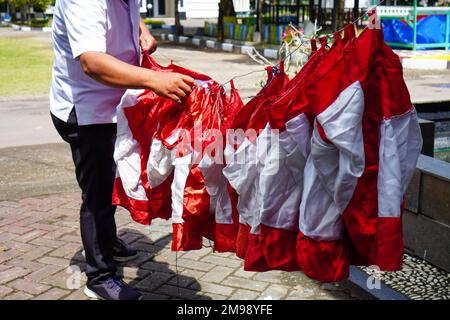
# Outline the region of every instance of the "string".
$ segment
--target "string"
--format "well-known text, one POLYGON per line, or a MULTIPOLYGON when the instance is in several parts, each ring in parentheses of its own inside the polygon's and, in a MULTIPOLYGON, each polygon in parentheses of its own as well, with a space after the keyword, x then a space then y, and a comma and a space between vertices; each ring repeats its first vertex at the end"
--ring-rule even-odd
MULTIPOLYGON (((377 3, 378 4, 369 8, 361 15, 356 19, 349 23, 350 24, 354 24, 365 17, 366 16, 373 10, 385 2, 385 0, 381 0, 381 1, 377 3)), ((254 73, 259 72, 257 71, 253 71, 247 73, 235 76, 233 78, 226 82, 221 84, 223 86, 227 84, 233 80, 240 78, 245 77, 254 73)), ((303 43, 288 54, 283 60, 284 61, 289 58, 297 51, 302 47, 304 43, 303 43)), ((332 38, 334 37, 334 33, 340 33, 345 30, 345 27, 344 27, 332 33, 325 36, 332 38)), ((281 60, 276 66, 276 67, 280 67, 281 60)))
MULTIPOLYGON (((375 9, 386 1, 387 0, 381 0, 381 1, 376 4, 376 5, 371 7, 367 9, 367 11, 356 19, 354 20, 350 23, 348 24, 354 24, 363 18, 367 15, 373 10, 375 9)), ((344 27, 340 29, 335 32, 341 33, 340 32, 344 31, 345 27, 344 27)), ((334 34, 333 34, 328 35, 334 37, 334 34)))
MULTIPOLYGON (((236 79, 244 77, 257 73, 265 71, 266 70, 257 70, 249 72, 240 75, 236 75, 227 81, 218 85, 223 87, 228 84, 232 81, 236 79)), ((373 10, 385 2, 385 0, 381 0, 377 5, 371 7, 366 10, 364 14, 361 15, 356 19, 348 24, 354 24, 362 19, 366 16, 373 10)), ((302 47, 306 42, 303 43, 292 51, 281 61, 274 66, 274 72, 278 72, 281 63, 290 57, 302 47)), ((263 95, 265 90, 270 84, 276 75, 274 73, 269 81, 269 82, 264 85, 261 92, 255 96, 251 96, 243 98, 243 99, 259 97, 259 96, 263 95)), ((209 241, 209 246, 202 245, 203 247, 210 248, 215 252, 215 246, 211 242, 211 226, 208 222, 208 233, 210 234, 209 241)), ((178 292, 180 295, 180 290, 178 274, 178 252, 176 252, 176 264, 177 282, 177 286, 178 292)), ((346 29, 344 27, 332 33, 325 36, 328 38, 334 38, 336 33, 340 33, 346 29)), ((157 51, 161 56, 173 62, 174 61, 163 54, 161 52, 157 51)), ((366 29, 367 27, 363 28, 366 29)))
POLYGON ((178 295, 180 296, 180 285, 179 280, 178 263, 178 251, 174 252, 176 253, 176 266, 175 264, 176 272, 176 278, 178 295))
POLYGON ((171 58, 170 59, 167 55, 163 54, 160 50, 157 50, 156 53, 163 57, 163 58, 168 60, 171 63, 175 62, 175 60, 171 58))
MULTIPOLYGON (((350 22, 349 24, 354 24, 362 19, 367 16, 370 12, 378 7, 386 1, 387 0, 381 0, 381 1, 376 4, 376 5, 369 8, 361 15, 356 19, 350 22)), ((232 81, 236 79, 248 76, 253 74, 255 73, 262 72, 265 70, 257 70, 249 72, 243 74, 237 75, 233 77, 227 81, 221 84, 218 85, 223 86, 224 86, 228 84, 232 81)), ((303 42, 302 44, 289 53, 283 60, 284 61, 289 58, 296 52, 305 44, 303 42)), ((343 27, 330 34, 324 35, 328 38, 334 38, 334 34, 336 33, 340 33, 345 30, 345 27, 343 27)), ((172 63, 174 60, 157 50, 156 52, 164 58, 168 60, 172 63)), ((275 65, 275 67, 279 67, 281 62, 281 61, 275 65)), ((255 96, 253 96, 248 97, 251 98, 255 96)))

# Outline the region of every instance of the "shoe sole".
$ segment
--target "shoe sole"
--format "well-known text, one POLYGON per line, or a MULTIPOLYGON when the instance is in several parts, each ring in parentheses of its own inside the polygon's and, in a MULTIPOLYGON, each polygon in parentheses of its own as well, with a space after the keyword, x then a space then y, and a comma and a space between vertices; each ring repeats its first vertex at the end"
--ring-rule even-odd
POLYGON ((84 288, 84 294, 88 297, 93 299, 104 300, 104 298, 103 298, 95 293, 95 292, 91 290, 86 286, 84 288))
MULTIPOLYGON (((135 259, 138 255, 139 254, 135 254, 135 255, 127 257, 123 257, 113 256, 113 259, 117 262, 125 262, 135 259)), ((85 252, 83 249, 82 254, 82 255, 85 259, 86 258, 85 256, 85 252)))
MULTIPOLYGON (((98 295, 93 291, 91 290, 86 286, 84 288, 84 294, 88 297, 94 299, 101 300, 105 300, 105 299, 98 295)), ((142 297, 142 293, 138 299, 138 300, 142 300, 143 296, 142 297)))

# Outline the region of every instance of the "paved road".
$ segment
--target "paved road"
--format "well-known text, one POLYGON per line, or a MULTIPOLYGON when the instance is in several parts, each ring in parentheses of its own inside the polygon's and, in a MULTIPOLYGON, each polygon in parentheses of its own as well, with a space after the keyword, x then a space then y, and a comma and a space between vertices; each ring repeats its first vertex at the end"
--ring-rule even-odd
MULTIPOLYGON (((78 277, 75 267, 84 268, 78 226, 79 193, 76 186, 68 147, 61 142, 50 122, 47 97, 28 97, 0 98, 0 213, 0 298, 13 299, 84 299, 80 287, 85 279, 78 277)), ((242 271, 242 262, 230 254, 216 254, 207 248, 194 252, 176 254, 169 252, 171 227, 169 222, 159 221, 149 228, 133 223, 125 210, 118 210, 117 219, 121 235, 140 249, 140 257, 129 265, 119 268, 126 279, 145 293, 145 299, 170 299, 175 298, 198 299, 353 299, 353 295, 338 285, 322 285, 305 277, 301 272, 289 273, 280 272, 258 273, 242 271)), ((254 95, 258 89, 257 83, 265 78, 262 68, 245 56, 188 49, 181 47, 162 46, 154 57, 163 64, 172 60, 184 66, 210 75, 222 83, 236 75, 258 70, 261 71, 235 81, 243 97, 254 95)), ((33 32, 25 36, 34 36, 49 43, 49 35, 33 32)), ((10 31, 0 29, 0 36, 11 35, 10 31)), ((443 73, 441 82, 449 82, 447 73, 443 73)), ((416 80, 418 76, 410 72, 407 77, 416 80)))
MULTIPOLYGON (((245 272, 242 267, 242 261, 231 254, 218 254, 206 247, 197 251, 176 254, 170 251, 171 239, 171 224, 165 221, 157 220, 150 228, 134 223, 125 210, 119 210, 116 219, 121 237, 140 250, 139 257, 127 264, 121 264, 119 270, 126 280, 143 293, 145 299, 266 299, 355 299, 348 291, 339 285, 321 284, 309 279, 301 272, 288 273, 277 271, 263 273, 245 272)), ((85 267, 78 227, 78 210, 80 203, 80 195, 76 192, 38 198, 24 198, 19 201, 0 201, 0 299, 86 299, 82 292, 85 276, 78 271, 83 271, 85 267)))

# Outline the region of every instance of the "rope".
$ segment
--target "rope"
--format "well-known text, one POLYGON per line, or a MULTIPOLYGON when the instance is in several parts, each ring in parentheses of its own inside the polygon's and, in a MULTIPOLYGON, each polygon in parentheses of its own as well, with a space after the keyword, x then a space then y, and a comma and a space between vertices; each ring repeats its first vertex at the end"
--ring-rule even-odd
MULTIPOLYGON (((360 16, 348 24, 354 24, 365 17, 366 16, 373 10, 385 2, 385 0, 381 0, 377 5, 371 7, 366 10, 365 13, 360 16)), ((247 76, 257 72, 259 71, 254 71, 252 72, 251 72, 235 76, 231 79, 228 81, 222 84, 222 85, 226 85, 227 84, 232 80, 233 80, 247 76)), ((302 44, 289 53, 283 60, 285 60, 289 58, 297 51, 301 48, 303 44, 302 44)), ((340 33, 340 32, 344 31, 345 27, 344 27, 334 32, 336 32, 340 33)), ((326 36, 332 38, 334 37, 334 33, 330 34, 326 36)), ((279 63, 275 65, 278 67, 280 66, 280 61, 279 63)))

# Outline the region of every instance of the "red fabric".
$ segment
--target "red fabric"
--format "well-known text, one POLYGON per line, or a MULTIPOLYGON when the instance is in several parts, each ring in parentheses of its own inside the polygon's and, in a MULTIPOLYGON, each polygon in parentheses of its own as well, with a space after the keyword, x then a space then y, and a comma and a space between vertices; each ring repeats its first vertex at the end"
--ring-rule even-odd
POLYGON ((248 246, 250 229, 249 225, 239 224, 238 231, 236 239, 236 256, 242 259, 245 259, 246 254, 248 246))
MULTIPOLYGON (((284 67, 282 63, 280 69, 276 70, 271 67, 266 68, 267 72, 268 78, 266 87, 262 88, 259 93, 237 112, 233 122, 230 127, 236 130, 241 129, 245 131, 251 129, 256 130, 256 136, 252 135, 248 138, 254 143, 261 130, 267 125, 267 119, 264 110, 264 105, 269 102, 285 88, 289 80, 287 76, 284 72, 284 67)), ((268 271, 270 268, 265 260, 260 243, 259 235, 250 234, 250 226, 240 224, 237 234, 236 243, 236 255, 244 260, 244 269, 250 271, 268 271)), ((238 196, 233 189, 230 193, 233 199, 233 195, 238 196)), ((237 149, 237 145, 233 145, 237 149)), ((233 200, 237 203, 237 199, 233 200)))
MULTIPOLYGON (((216 223, 210 207, 210 200, 202 173, 194 163, 187 178, 183 196, 183 223, 174 223, 172 250, 177 251, 202 249, 203 238, 213 239, 217 252, 233 252, 244 261, 244 270, 261 272, 275 269, 289 271, 302 270, 309 277, 324 282, 335 282, 347 278, 350 264, 377 265, 383 270, 399 270, 402 264, 403 247, 401 218, 378 217, 378 202, 377 185, 379 161, 379 129, 382 120, 403 114, 412 108, 409 93, 404 82, 400 60, 383 41, 383 35, 381 30, 367 29, 356 39, 354 26, 344 28, 344 40, 335 33, 335 42, 329 51, 326 47, 325 38, 321 38, 321 48, 313 54, 306 66, 290 82, 284 72, 282 64, 279 71, 269 66, 267 85, 245 106, 232 82, 230 96, 225 96, 221 88, 210 86, 208 92, 200 86, 180 105, 161 100, 151 92, 144 93, 135 107, 125 110, 133 135, 141 146, 141 179, 151 203, 129 199, 124 192, 120 178, 116 180, 113 197, 114 203, 126 206, 135 221, 148 224, 155 217, 167 217, 171 211, 170 188, 173 175, 157 188, 151 189, 147 179, 146 167, 151 140, 154 134, 169 148, 179 147, 178 157, 192 152, 193 141, 199 139, 203 147, 212 146, 216 141, 210 137, 194 137, 193 127, 198 125, 205 129, 221 129, 224 135, 226 128, 257 130, 257 134, 269 123, 271 128, 285 130, 285 122, 301 114, 306 114, 311 123, 352 83, 359 81, 364 93, 364 111, 362 122, 365 162, 364 172, 358 180, 354 193, 342 216, 345 228, 343 238, 333 241, 317 241, 301 233, 270 227, 265 225, 253 226, 254 230, 259 228, 259 233, 253 234, 250 226, 240 223, 237 208, 238 196, 228 183, 228 190, 233 210, 233 224, 216 223), (168 141, 175 129, 186 129, 191 139, 188 143, 180 138, 174 143, 168 141)), ((211 79, 172 64, 162 68, 147 55, 144 62, 147 67, 169 72, 180 72, 206 80, 211 79)), ((319 135, 327 143, 332 143, 321 126, 317 123, 319 135)))
POLYGON ((380 269, 386 271, 392 271, 401 270, 403 258, 403 241, 402 222, 401 218, 387 217, 379 217, 378 220, 377 246, 376 250, 377 252, 376 259, 373 264, 379 266, 380 269))
POLYGON ((215 228, 214 249, 219 252, 236 252, 237 248, 237 244, 239 225, 239 215, 237 211, 237 206, 238 196, 235 190, 231 186, 227 181, 227 188, 228 194, 230 198, 232 210, 232 214, 233 224, 221 224, 216 222, 215 228))
MULTIPOLYGON (((321 46, 321 48, 311 56, 307 63, 300 71, 286 86, 282 94, 277 96, 269 103, 267 103, 265 109, 267 118, 272 129, 277 129, 281 131, 285 131, 285 123, 295 117, 306 112, 308 108, 306 106, 295 104, 295 100, 299 97, 299 93, 310 84, 327 73, 329 69, 333 67, 336 62, 341 56, 343 48, 343 44, 338 35, 336 35, 334 44, 328 52, 325 46, 321 46)), ((300 96, 306 96, 302 94, 300 96)))
POLYGON ((202 235, 195 230, 190 230, 191 224, 181 223, 173 223, 172 226, 173 230, 172 241, 172 251, 180 251, 199 250, 203 247, 203 239, 202 235))
MULTIPOLYGON (((345 240, 329 241, 318 241, 300 234, 297 243, 298 263, 305 274, 314 279, 325 282, 341 280, 348 276, 348 269, 350 262, 350 257, 354 256, 354 260, 362 261, 366 263, 370 260, 377 230, 377 191, 376 187, 378 164, 380 109, 379 86, 375 69, 369 69, 371 65, 383 64, 380 60, 380 49, 383 42, 382 35, 379 30, 370 30, 366 29, 360 36, 349 43, 345 48, 343 55, 336 51, 328 56, 316 70, 317 75, 302 92, 303 94, 296 99, 288 110, 285 120, 289 120, 301 113, 305 113, 312 120, 334 102, 341 92, 354 82, 359 80, 365 94, 365 111, 363 117, 363 132, 365 155, 365 171, 359 180, 352 199, 343 214, 344 222, 352 244, 343 241, 345 240), (353 248, 357 252, 350 252, 353 248)), ((326 136, 319 125, 319 133, 326 142, 326 136)))
POLYGON ((304 274, 311 278, 323 282, 336 282, 348 278, 350 259, 350 254, 343 240, 331 241, 316 241, 310 238, 306 237, 300 232, 297 239, 297 261, 304 274))
POLYGON ((259 235, 257 234, 252 234, 250 231, 248 234, 248 244, 244 260, 244 270, 249 271, 262 272, 271 270, 270 266, 267 264, 262 248, 259 235))
POLYGON ((151 217, 149 214, 149 202, 146 200, 139 200, 133 199, 127 196, 123 187, 122 182, 120 178, 115 178, 112 199, 112 204, 115 205, 121 206, 129 211, 133 220, 141 224, 148 225, 151 223, 151 217))
POLYGON ((237 232, 238 230, 236 224, 220 224, 216 223, 215 225, 214 246, 214 250, 218 252, 236 252, 236 244, 237 232))
POLYGON ((290 231, 271 227, 261 224, 260 227, 260 242, 264 256, 268 266, 272 269, 288 271, 295 271, 300 269, 297 263, 296 242, 298 232, 290 231))

